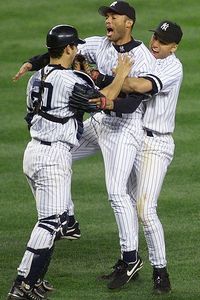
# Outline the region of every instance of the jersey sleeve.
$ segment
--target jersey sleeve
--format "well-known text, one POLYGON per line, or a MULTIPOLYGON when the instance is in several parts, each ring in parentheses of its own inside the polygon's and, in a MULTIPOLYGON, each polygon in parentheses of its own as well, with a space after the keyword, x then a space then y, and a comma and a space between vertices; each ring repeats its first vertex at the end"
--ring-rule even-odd
POLYGON ((136 110, 143 100, 145 100, 149 99, 149 96, 147 94, 131 93, 125 98, 117 98, 114 102, 114 106, 113 111, 117 113, 132 113, 136 110))
POLYGON ((130 77, 140 77, 152 72, 155 68, 156 60, 150 52, 148 48, 142 43, 141 44, 141 45, 137 47, 133 54, 134 63, 130 74, 130 77))
POLYGON ((33 75, 29 80, 27 85, 26 94, 26 100, 27 108, 27 112, 31 112, 33 109, 31 98, 30 93, 32 85, 32 82, 33 78, 32 80, 33 75))
POLYGON ((157 67, 155 75, 160 78, 160 80, 162 83, 162 87, 161 91, 164 93, 168 93, 172 86, 176 84, 181 81, 182 81, 183 72, 181 63, 178 60, 172 64, 168 64, 161 69, 162 68, 157 67))
POLYGON ((47 65, 50 61, 50 57, 48 51, 47 53, 35 56, 27 60, 32 64, 32 68, 31 71, 36 71, 41 69, 47 65))
POLYGON ((78 47, 78 52, 85 56, 89 63, 94 64, 96 63, 97 59, 96 57, 98 48, 101 43, 103 39, 103 37, 95 36, 87 38, 85 40, 86 43, 84 44, 79 44, 78 47))
POLYGON ((33 110, 33 103, 34 99, 32 97, 32 92, 38 92, 38 86, 33 87, 35 86, 34 85, 35 81, 39 81, 39 72, 37 72, 33 74, 30 78, 27 85, 26 94, 27 111, 28 112, 32 112, 33 110), (37 90, 33 90, 36 88, 37 88, 37 90))
POLYGON ((152 89, 152 94, 156 94, 160 92, 164 93, 168 93, 171 90, 172 86, 177 84, 177 82, 181 82, 183 74, 182 65, 179 61, 180 60, 173 61, 173 63, 169 60, 168 64, 164 59, 162 63, 161 60, 158 60, 155 69, 152 73, 148 74, 144 77, 152 82, 153 90, 152 89))

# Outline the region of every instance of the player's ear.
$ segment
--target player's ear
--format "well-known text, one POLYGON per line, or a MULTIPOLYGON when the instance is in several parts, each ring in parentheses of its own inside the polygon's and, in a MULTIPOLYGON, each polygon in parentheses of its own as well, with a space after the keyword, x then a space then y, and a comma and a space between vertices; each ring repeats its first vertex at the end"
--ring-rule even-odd
POLYGON ((134 23, 133 20, 129 19, 127 19, 126 22, 126 27, 132 29, 134 23))
POLYGON ((71 47, 72 46, 68 45, 64 48, 64 52, 65 50, 68 55, 71 53, 71 47))
POLYGON ((171 53, 175 53, 176 49, 177 51, 178 46, 175 42, 172 46, 171 50, 170 51, 171 53))

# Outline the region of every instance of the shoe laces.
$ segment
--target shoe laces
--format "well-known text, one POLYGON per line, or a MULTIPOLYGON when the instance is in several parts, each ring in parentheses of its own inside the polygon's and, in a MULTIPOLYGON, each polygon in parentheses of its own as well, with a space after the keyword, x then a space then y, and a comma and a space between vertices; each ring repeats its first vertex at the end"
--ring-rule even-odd
POLYGON ((28 289, 24 283, 20 288, 24 293, 27 297, 27 299, 32 300, 40 300, 43 299, 39 296, 35 294, 33 289, 28 289))
POLYGON ((41 297, 37 295, 31 290, 32 291, 28 291, 24 293, 27 295, 28 299, 33 300, 41 300, 42 298, 41 297))
POLYGON ((53 291, 54 289, 54 287, 46 280, 37 280, 39 281, 35 284, 34 291, 37 295, 41 297, 45 294, 47 293, 45 292, 53 291))
POLYGON ((28 296, 30 300, 41 300, 42 298, 38 296, 33 294, 34 293, 28 293, 27 296, 28 296))

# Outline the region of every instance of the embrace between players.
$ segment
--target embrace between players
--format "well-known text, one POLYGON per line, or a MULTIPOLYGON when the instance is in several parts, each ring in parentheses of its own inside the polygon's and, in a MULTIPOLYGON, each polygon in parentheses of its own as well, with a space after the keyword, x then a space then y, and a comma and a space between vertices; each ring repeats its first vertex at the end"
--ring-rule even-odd
MULTIPOLYGON (((152 34, 149 51, 142 42, 134 39, 131 33, 136 19, 135 10, 127 2, 115 1, 109 7, 101 6, 99 12, 105 19, 107 33, 105 37, 95 36, 80 40, 75 28, 68 25, 60 25, 52 27, 47 35, 48 53, 34 57, 24 64, 14 78, 16 80, 29 70, 40 70, 30 78, 27 89, 27 105, 28 113, 35 112, 29 120, 31 140, 28 144, 24 154, 23 168, 37 203, 38 221, 33 230, 23 258, 19 267, 17 277, 8 295, 8 299, 43 299, 48 291, 54 289, 44 278, 48 268, 56 240, 61 238, 76 239, 80 237, 80 229, 74 215, 74 206, 71 197, 71 162, 101 151, 104 159, 106 185, 109 199, 114 212, 118 228, 121 253, 112 273, 100 276, 107 282, 108 289, 118 289, 137 277, 139 271, 143 266, 143 262, 138 252, 138 217, 142 223, 149 253, 149 260, 153 269, 153 291, 158 294, 171 292, 171 286, 168 273, 163 229, 157 214, 157 203, 163 181, 174 154, 174 143, 172 135, 175 125, 175 111, 183 74, 181 62, 174 55, 182 36, 182 30, 176 23, 166 20, 161 22, 152 34), (77 55, 77 46, 79 51, 89 63, 96 64, 98 70, 93 77, 101 92, 108 99, 103 104, 104 109, 82 123, 82 113, 74 114, 69 105, 75 84, 88 85, 87 75, 81 75, 69 69, 77 55), (36 112, 33 100, 40 100, 42 105, 36 112)), ((98 98, 90 102, 102 106, 102 101, 98 98)), ((75 62, 79 65, 84 65, 83 61, 75 62)), ((85 68, 87 73, 92 71, 85 68)))

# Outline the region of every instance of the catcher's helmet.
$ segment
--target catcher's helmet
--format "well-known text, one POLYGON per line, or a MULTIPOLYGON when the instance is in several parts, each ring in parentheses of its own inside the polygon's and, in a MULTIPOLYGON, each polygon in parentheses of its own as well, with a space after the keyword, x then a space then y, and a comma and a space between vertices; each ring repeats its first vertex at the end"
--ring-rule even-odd
POLYGON ((83 44, 86 42, 85 41, 78 38, 78 34, 77 30, 73 27, 68 25, 62 24, 64 25, 57 25, 50 29, 47 35, 46 41, 46 45, 48 49, 64 47, 70 44, 83 44))

